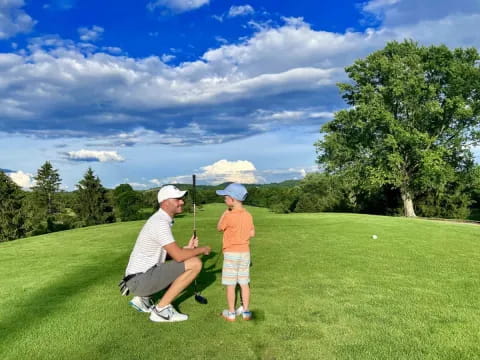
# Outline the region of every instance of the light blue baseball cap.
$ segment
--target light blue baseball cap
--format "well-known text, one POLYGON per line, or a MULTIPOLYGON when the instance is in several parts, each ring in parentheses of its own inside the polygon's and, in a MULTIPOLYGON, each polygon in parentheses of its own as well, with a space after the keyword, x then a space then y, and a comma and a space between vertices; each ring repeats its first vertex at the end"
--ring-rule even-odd
POLYGON ((240 201, 244 201, 247 196, 248 193, 246 188, 242 185, 238 183, 233 183, 229 185, 223 190, 218 190, 217 189, 216 194, 222 196, 229 196, 235 199, 240 201))

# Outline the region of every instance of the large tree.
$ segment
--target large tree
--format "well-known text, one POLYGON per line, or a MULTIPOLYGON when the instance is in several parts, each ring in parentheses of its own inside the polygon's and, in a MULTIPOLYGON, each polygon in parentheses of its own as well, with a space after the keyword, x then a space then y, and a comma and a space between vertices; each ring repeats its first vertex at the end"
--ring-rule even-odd
POLYGON ((341 174, 349 178, 352 183, 364 189, 376 189, 386 185, 400 192, 406 216, 415 216, 414 203, 416 196, 448 188, 473 167, 471 147, 479 142, 480 84, 479 54, 475 48, 451 50, 445 46, 420 46, 412 41, 388 43, 385 48, 357 61, 345 69, 351 82, 339 84, 342 96, 350 107, 336 113, 333 120, 322 127, 323 137, 316 144, 319 164, 328 172, 341 174))
POLYGON ((77 197, 76 212, 83 225, 87 226, 112 222, 114 221, 113 210, 107 195, 107 189, 104 188, 99 178, 94 175, 93 171, 90 167, 85 174, 83 179, 77 184, 77 197))
POLYGON ((3 171, 0 171, 0 242, 4 241, 13 240, 25 236, 25 218, 22 206, 23 206, 23 198, 24 196, 19 186, 14 183, 3 171))

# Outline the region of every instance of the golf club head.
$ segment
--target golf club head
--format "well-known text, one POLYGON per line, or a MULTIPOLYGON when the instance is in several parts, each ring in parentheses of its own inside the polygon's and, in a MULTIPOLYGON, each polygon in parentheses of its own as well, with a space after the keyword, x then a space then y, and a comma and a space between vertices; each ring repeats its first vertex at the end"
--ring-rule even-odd
POLYGON ((195 299, 198 303, 203 304, 207 304, 208 302, 206 298, 202 296, 199 293, 195 293, 195 299))

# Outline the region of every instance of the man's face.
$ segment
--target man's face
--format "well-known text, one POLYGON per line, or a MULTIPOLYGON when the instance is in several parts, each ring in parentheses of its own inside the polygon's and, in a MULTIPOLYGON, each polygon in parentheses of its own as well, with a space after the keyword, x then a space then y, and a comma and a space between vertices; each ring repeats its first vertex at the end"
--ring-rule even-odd
POLYGON ((181 198, 177 199, 173 198, 166 200, 162 202, 162 208, 169 213, 174 215, 176 214, 180 214, 183 210, 184 200, 181 198))

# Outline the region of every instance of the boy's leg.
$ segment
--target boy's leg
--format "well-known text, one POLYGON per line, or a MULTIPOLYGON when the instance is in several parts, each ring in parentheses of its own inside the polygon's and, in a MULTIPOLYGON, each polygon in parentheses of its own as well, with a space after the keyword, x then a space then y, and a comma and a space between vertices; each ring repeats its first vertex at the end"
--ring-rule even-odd
POLYGON ((243 311, 247 311, 249 310, 249 306, 250 292, 249 284, 242 284, 240 285, 241 289, 241 295, 242 299, 243 311))
POLYGON ((235 285, 227 285, 226 288, 227 301, 228 305, 229 312, 235 312, 235 285))
POLYGON ((241 260, 239 264, 239 269, 238 282, 241 288, 241 295, 242 299, 243 311, 249 311, 250 291, 249 285, 250 279, 250 253, 246 252, 241 254, 241 260))
POLYGON ((228 308, 229 313, 235 313, 235 292, 238 276, 238 254, 236 253, 224 252, 224 260, 222 270, 222 283, 226 288, 226 293, 228 308))
POLYGON ((172 283, 161 299, 159 301, 157 305, 158 308, 162 308, 170 304, 197 276, 200 272, 202 267, 202 262, 198 257, 194 257, 189 259, 184 262, 185 268, 185 272, 183 273, 175 280, 172 283))

